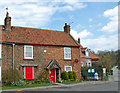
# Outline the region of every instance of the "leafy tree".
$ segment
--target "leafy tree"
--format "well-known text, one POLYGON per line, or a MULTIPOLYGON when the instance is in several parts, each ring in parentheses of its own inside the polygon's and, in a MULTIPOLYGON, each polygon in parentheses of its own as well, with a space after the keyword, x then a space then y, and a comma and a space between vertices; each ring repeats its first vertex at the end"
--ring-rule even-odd
POLYGON ((104 68, 106 68, 110 70, 114 65, 114 62, 112 57, 110 53, 106 53, 102 55, 99 61, 100 65, 104 68))

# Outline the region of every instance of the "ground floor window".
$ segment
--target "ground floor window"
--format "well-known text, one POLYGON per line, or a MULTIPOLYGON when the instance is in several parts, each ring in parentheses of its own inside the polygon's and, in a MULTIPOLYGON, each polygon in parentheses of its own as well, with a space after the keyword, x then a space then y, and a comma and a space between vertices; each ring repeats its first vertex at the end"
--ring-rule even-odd
POLYGON ((65 66, 65 70, 66 72, 71 71, 72 71, 72 66, 65 66))

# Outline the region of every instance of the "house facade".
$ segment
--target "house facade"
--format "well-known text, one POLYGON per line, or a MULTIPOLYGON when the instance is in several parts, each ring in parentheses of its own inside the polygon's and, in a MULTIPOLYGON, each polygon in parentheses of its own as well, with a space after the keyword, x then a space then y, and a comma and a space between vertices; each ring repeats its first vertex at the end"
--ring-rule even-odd
POLYGON ((99 59, 100 59, 99 56, 98 56, 89 49, 87 47, 83 47, 80 42, 80 38, 78 38, 78 42, 80 45, 80 57, 81 61, 80 59, 81 63, 81 67, 91 67, 95 64, 98 63, 99 59))
POLYGON ((79 50, 80 48, 80 44, 74 40, 74 39, 70 34, 70 26, 65 23, 64 30, 65 31, 57 31, 42 29, 31 28, 23 27, 11 26, 11 16, 10 18, 8 11, 3 25, 0 26, 1 30, 0 31, 2 39, 0 40, 1 44, 0 43, 1 49, 1 58, 2 72, 10 68, 19 70, 20 73, 23 78, 27 80, 32 80, 36 79, 39 75, 45 68, 49 69, 50 74, 50 78, 53 82, 57 82, 61 80, 61 73, 64 71, 75 71, 77 75, 77 80, 80 80, 81 78, 81 69, 80 54, 79 50), (77 60, 78 62, 74 61, 77 60))

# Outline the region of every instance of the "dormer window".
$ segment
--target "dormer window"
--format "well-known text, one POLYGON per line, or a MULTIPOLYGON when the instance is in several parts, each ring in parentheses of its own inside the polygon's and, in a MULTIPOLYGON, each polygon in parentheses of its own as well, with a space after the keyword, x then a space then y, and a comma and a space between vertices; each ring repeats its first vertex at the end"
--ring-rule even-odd
POLYGON ((88 58, 89 57, 89 53, 88 48, 85 52, 85 54, 88 58))

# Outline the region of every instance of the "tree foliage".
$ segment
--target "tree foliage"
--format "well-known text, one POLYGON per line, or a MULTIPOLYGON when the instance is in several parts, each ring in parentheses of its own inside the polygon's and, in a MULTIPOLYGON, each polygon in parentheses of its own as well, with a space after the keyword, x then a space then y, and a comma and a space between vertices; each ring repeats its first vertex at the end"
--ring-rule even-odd
POLYGON ((99 51, 98 53, 99 57, 100 55, 99 66, 104 67, 108 69, 110 69, 114 66, 118 64, 117 62, 118 52, 119 51, 99 51))

